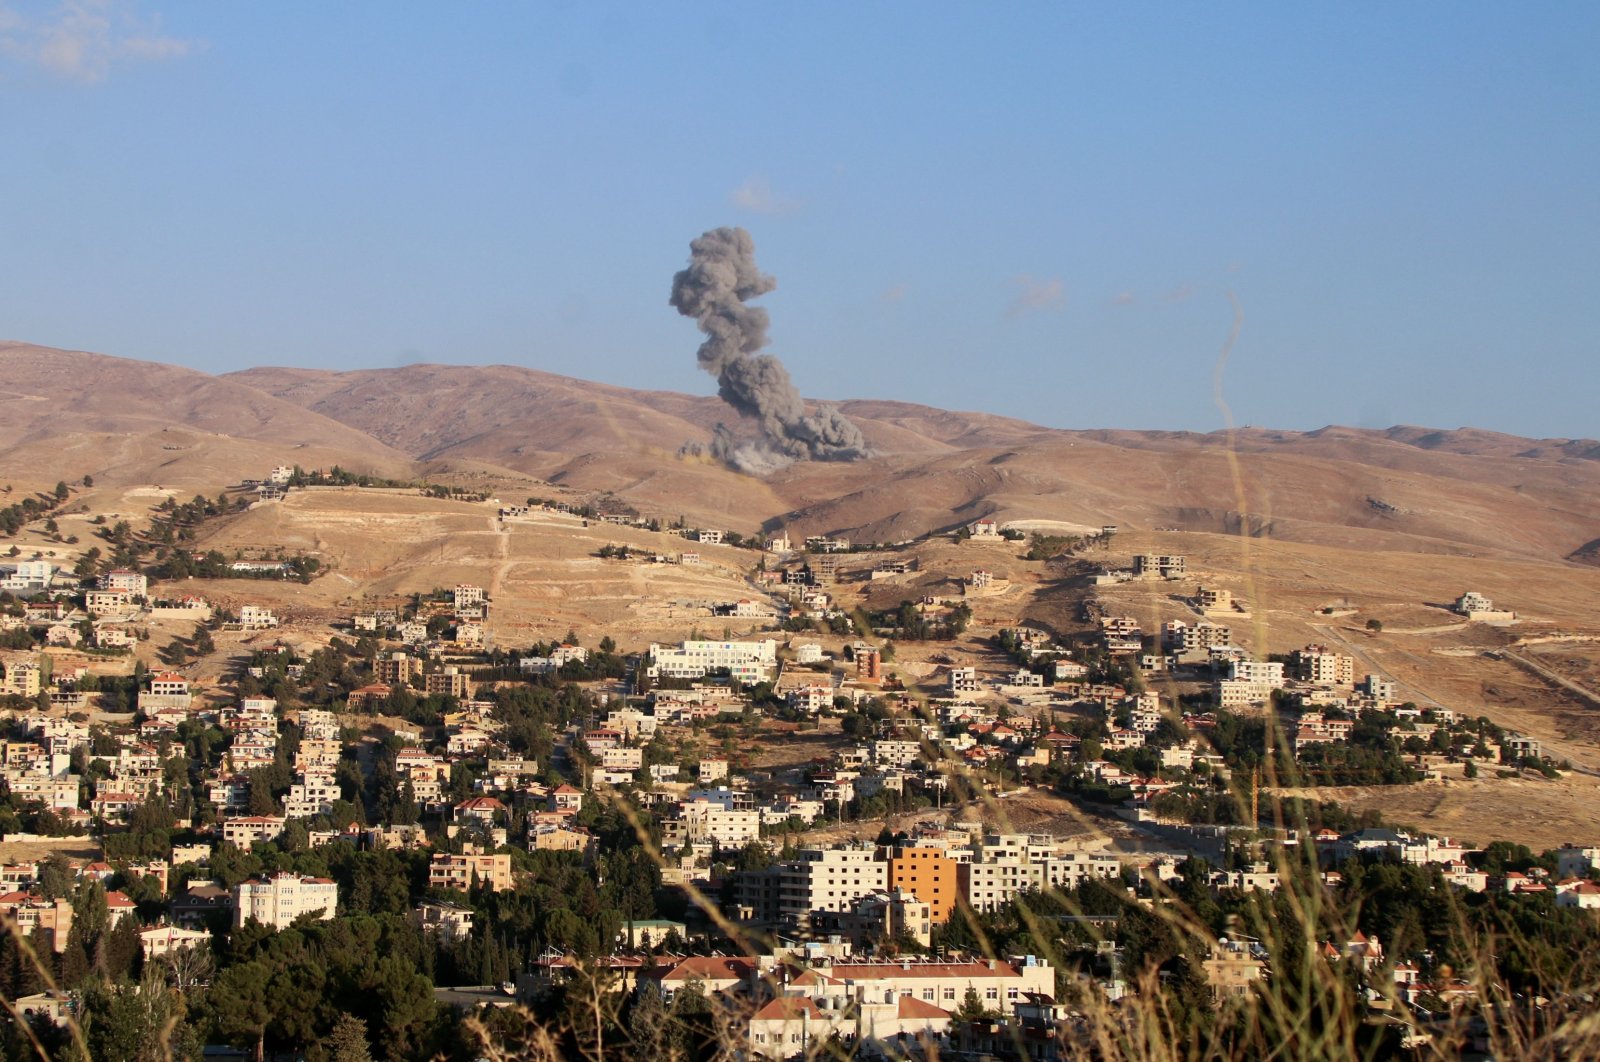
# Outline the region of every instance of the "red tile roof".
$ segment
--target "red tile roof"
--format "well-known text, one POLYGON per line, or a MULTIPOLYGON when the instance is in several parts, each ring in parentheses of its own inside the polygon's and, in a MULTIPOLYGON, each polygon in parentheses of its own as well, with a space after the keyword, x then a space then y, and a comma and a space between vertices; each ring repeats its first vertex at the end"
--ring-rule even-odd
POLYGON ((951 1020, 951 1014, 941 1008, 908 995, 899 996, 898 1017, 902 1019, 914 1019, 951 1020))
POLYGON ((750 1020, 794 1020, 806 1017, 822 1020, 823 1015, 812 999, 801 997, 780 997, 773 1000, 755 1013, 750 1020))

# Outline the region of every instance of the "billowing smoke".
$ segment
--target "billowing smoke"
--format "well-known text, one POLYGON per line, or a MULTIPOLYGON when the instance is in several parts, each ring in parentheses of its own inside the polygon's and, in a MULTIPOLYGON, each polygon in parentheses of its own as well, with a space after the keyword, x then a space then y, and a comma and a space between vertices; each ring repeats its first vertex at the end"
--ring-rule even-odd
POLYGON ((698 350, 699 365, 718 379, 720 397, 757 427, 757 438, 740 442, 726 426, 719 425, 711 445, 712 455, 747 472, 759 474, 776 470, 794 460, 853 460, 867 455, 866 443, 858 428, 831 405, 809 414, 784 365, 774 356, 756 353, 767 344, 768 313, 762 308, 747 306, 747 301, 775 289, 776 281, 755 266, 753 241, 745 229, 724 227, 707 232, 691 243, 690 265, 674 277, 670 304, 682 314, 695 319, 706 338, 698 350))

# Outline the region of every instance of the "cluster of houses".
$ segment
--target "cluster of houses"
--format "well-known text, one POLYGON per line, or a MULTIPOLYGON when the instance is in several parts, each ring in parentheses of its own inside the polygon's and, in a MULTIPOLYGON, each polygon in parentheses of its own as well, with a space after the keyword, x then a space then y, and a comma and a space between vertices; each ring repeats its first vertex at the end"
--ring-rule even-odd
POLYGON ((369 634, 400 643, 407 648, 394 654, 403 659, 407 651, 437 654, 449 651, 476 652, 488 645, 487 624, 490 606, 488 595, 483 587, 471 584, 457 584, 453 589, 426 598, 414 609, 384 608, 357 614, 350 620, 352 629, 359 634, 369 634))
MULTIPOLYGON (((145 637, 141 624, 151 620, 174 619, 201 622, 212 618, 212 606, 198 595, 180 595, 172 599, 152 599, 146 575, 129 569, 116 569, 91 580, 79 579, 47 560, 31 560, 0 567, 0 588, 26 600, 0 615, 0 631, 29 630, 42 637, 43 644, 50 647, 91 649, 103 652, 127 652, 145 637)), ((267 617, 262 626, 276 625, 269 611, 247 606, 253 620, 267 617)))
MULTIPOLYGON (((801 957, 683 957, 620 968, 668 995, 691 983, 738 1002, 752 1056, 789 1057, 827 1039, 993 1053, 1020 1034, 1058 1035, 1067 1016, 1054 1002, 1055 971, 1032 956, 1002 960, 873 958, 897 940, 925 948, 961 905, 990 913, 1031 891, 1123 879, 1128 860, 1046 836, 998 832, 981 822, 919 827, 887 844, 807 845, 761 868, 730 873, 728 855, 755 844, 776 853, 783 836, 873 797, 917 793, 942 802, 957 775, 972 788, 995 788, 997 775, 1070 765, 1079 776, 1127 789, 1129 818, 1146 820, 1152 801, 1202 771, 1225 777, 1230 766, 1203 737, 1217 714, 1164 702, 1159 691, 1111 682, 1044 631, 1021 626, 1002 633, 1011 662, 998 672, 950 657, 936 667, 937 696, 919 703, 884 666, 885 646, 861 640, 843 645, 837 658, 815 643, 764 638, 653 644, 638 659, 634 700, 599 699, 599 709, 556 740, 576 784, 554 784, 532 757, 515 753, 471 671, 489 645, 490 599, 483 587, 462 583, 411 608, 376 609, 353 617, 354 630, 388 642, 371 660, 372 682, 348 695, 350 711, 380 707, 404 687, 454 700, 436 732, 394 728, 393 770, 400 792, 431 829, 409 822, 308 830, 311 845, 431 847, 427 885, 441 891, 514 890, 519 882, 508 847, 597 855, 597 839, 580 823, 598 788, 631 786, 660 828, 664 883, 724 886, 733 923, 798 941, 801 957), (860 737, 790 778, 750 769, 738 751, 656 763, 649 750, 676 747, 708 722, 752 708, 746 688, 768 684, 786 710, 805 720, 866 701, 888 709, 860 737), (1104 724, 1091 739, 1059 728, 1061 714, 1104 724), (1119 752, 1151 748, 1146 773, 1130 772, 1119 752), (450 790, 456 766, 473 766, 470 797, 450 790), (956 1021, 969 997, 995 1021, 956 1021)), ((118 825, 142 805, 174 799, 160 747, 191 719, 220 727, 229 741, 205 781, 217 823, 204 844, 176 848, 167 859, 120 870, 166 880, 181 865, 204 867, 218 843, 244 847, 282 837, 291 823, 331 817, 344 797, 337 773, 350 736, 334 710, 285 710, 273 697, 201 698, 178 671, 152 672, 138 693, 138 724, 96 730, 66 715, 88 705, 67 673, 15 654, 3 661, 0 692, 51 703, 15 712, 11 736, 0 743, 0 768, 12 798, 46 807, 68 830, 118 825), (277 764, 284 725, 298 727, 290 787, 273 813, 263 815, 250 772, 277 764), (77 768, 85 752, 102 766, 87 783, 77 768)), ((1207 689, 1216 709, 1278 710, 1298 752, 1346 740, 1364 715, 1382 712, 1425 743, 1456 722, 1449 710, 1409 708, 1381 675, 1356 676, 1354 658, 1316 643, 1265 661, 1235 643, 1227 620, 1247 613, 1226 589, 1200 587, 1192 616, 1147 633, 1133 616, 1097 615, 1090 648, 1142 675, 1187 679, 1207 689)), ((167 614, 205 621, 212 607, 197 596, 154 603, 144 575, 111 571, 86 590, 49 563, 29 560, 0 569, 0 587, 19 593, 69 594, 0 618, 0 629, 43 626, 50 645, 127 649, 139 617, 167 614)), ((1559 873, 1483 873, 1450 840, 1368 830, 1306 837, 1328 867, 1346 858, 1384 858, 1439 867, 1446 882, 1469 891, 1550 892, 1561 906, 1600 907, 1600 849, 1563 849, 1559 873)), ((197 942, 218 918, 283 927, 302 916, 333 918, 340 897, 333 881, 279 873, 229 888, 192 877, 161 922, 143 929, 147 956, 197 942)), ((788 605, 746 599, 718 606, 728 616, 771 620, 797 611, 829 619, 847 540, 813 537, 797 559, 783 534, 765 544, 781 560, 755 577, 788 605)), ((0 867, 0 915, 65 941, 72 908, 39 893, 37 866, 0 867)), ((1265 977, 1265 961, 1246 943, 1224 939, 1213 948, 1206 969, 1221 991, 1265 977)), ((414 906, 417 925, 448 940, 463 940, 473 927, 472 907, 435 897, 414 906)), ((1274 891, 1281 883, 1273 865, 1261 861, 1213 871, 1213 888, 1274 891)), ((549 674, 591 658, 585 647, 560 643, 515 660, 523 675, 549 674)), ((1189 579, 1184 556, 1149 553, 1111 581, 1189 579)), ((1380 943, 1363 937, 1325 945, 1329 960, 1382 963, 1380 943)), ((1404 962, 1393 969, 1405 993, 1447 996, 1462 986, 1428 981, 1404 962)), ((1542 755, 1536 741, 1510 733, 1485 754, 1515 763, 1542 755)), ((1004 580, 981 568, 963 578, 963 593, 999 592, 1004 580)), ((1491 602, 1469 592, 1455 606, 1468 619, 1497 620, 1491 602)), ((277 627, 272 611, 246 604, 236 622, 247 631, 277 627)), ((915 561, 888 560, 869 571, 869 580, 911 575, 915 561)), ((260 486, 269 494, 286 486, 293 470, 278 468, 260 486)), ((125 894, 110 893, 114 917, 137 917, 125 894)), ((973 539, 1002 538, 993 519, 971 525, 973 539)), ((1171 861, 1143 861, 1157 879, 1178 873, 1171 861)), ((720 544, 720 531, 687 531, 697 543, 720 544)), ((1424 771, 1448 752, 1413 752, 1424 771)), ((547 956, 542 976, 559 978, 563 960, 547 956)), ((928 598, 916 607, 940 613, 952 603, 928 598)), ((529 516, 529 507, 506 506, 501 518, 529 516)), ((79 873, 113 873, 93 863, 79 873)))

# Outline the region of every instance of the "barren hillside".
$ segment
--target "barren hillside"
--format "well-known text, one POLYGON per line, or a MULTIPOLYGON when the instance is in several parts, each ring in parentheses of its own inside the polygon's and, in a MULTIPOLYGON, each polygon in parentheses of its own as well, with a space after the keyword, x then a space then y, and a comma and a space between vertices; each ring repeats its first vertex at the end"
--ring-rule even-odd
POLYGON ((208 482, 220 475, 230 481, 286 461, 312 466, 330 460, 382 474, 404 474, 412 460, 362 431, 239 383, 193 370, 149 362, 0 341, 0 451, 7 465, 29 473, 40 470, 47 478, 88 474, 132 477, 141 482, 161 482, 163 468, 169 481, 208 482))
POLYGON ((1002 417, 879 401, 848 402, 843 409, 862 426, 876 456, 849 464, 801 463, 760 480, 679 452, 685 442, 703 442, 731 410, 713 397, 629 390, 512 366, 416 366, 354 372, 262 368, 217 377, 169 366, 5 343, 0 358, 7 382, 0 441, 10 465, 35 476, 27 485, 95 473, 138 482, 219 483, 283 462, 459 477, 537 493, 539 480, 585 495, 609 494, 645 512, 744 531, 785 527, 798 534, 835 533, 861 540, 899 541, 992 515, 995 519, 1234 533, 1350 549, 1584 561, 1600 529, 1600 444, 1590 440, 1530 440, 1470 429, 1442 431, 1405 427, 1376 431, 1331 426, 1307 433, 1253 429, 1211 434, 1049 429, 1002 417))

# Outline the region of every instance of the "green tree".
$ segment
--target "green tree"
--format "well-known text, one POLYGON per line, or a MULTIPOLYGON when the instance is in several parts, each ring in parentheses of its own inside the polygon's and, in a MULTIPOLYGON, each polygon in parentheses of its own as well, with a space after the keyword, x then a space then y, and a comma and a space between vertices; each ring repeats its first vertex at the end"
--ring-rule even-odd
POLYGON ((389 955, 379 960, 371 991, 379 1007, 383 1037, 389 1057, 396 1060, 415 1057, 425 1033, 435 1016, 437 1005, 433 995, 432 984, 405 959, 397 955, 389 955))
POLYGON ((40 864, 38 872, 38 888, 45 899, 65 898, 73 892, 73 872, 70 862, 61 853, 53 853, 40 864))
POLYGON ((153 967, 138 983, 126 980, 115 983, 94 981, 84 995, 80 1023, 91 1057, 98 1060, 127 1060, 131 1062, 166 1062, 198 1056, 195 1032, 185 1024, 185 1009, 182 997, 169 988, 153 967))
POLYGON ((253 1046, 253 1058, 258 1062, 264 1060, 266 1028, 275 1016, 275 1008, 269 991, 272 969, 265 961, 253 960, 227 968, 215 981, 206 998, 218 1030, 228 1040, 253 1046))
POLYGON ((366 1023, 356 1016, 346 1013, 339 1016, 325 1044, 330 1062, 372 1062, 366 1023))

